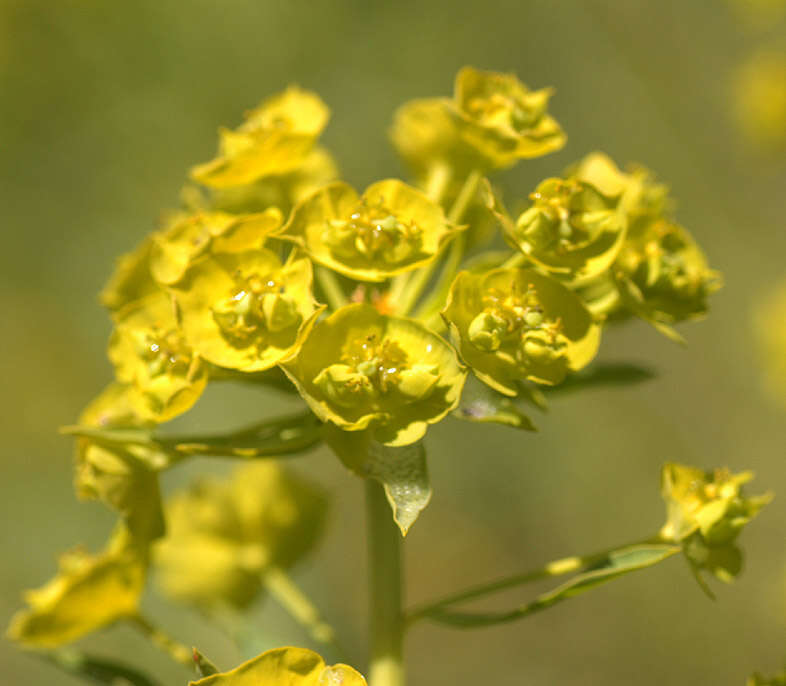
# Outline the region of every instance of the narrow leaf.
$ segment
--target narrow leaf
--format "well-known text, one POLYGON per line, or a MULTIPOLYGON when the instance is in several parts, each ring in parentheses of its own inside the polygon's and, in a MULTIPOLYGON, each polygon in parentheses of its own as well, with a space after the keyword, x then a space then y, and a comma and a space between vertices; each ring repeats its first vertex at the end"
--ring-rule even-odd
POLYGON ((459 406, 452 412, 453 416, 463 420, 482 423, 493 422, 529 431, 537 431, 536 427, 527 415, 525 415, 512 399, 501 394, 487 386, 472 375, 468 376, 459 406))
POLYGON ((652 566, 681 551, 681 547, 669 544, 646 544, 629 546, 609 553, 608 557, 590 570, 577 575, 553 590, 537 597, 534 601, 509 611, 485 613, 464 612, 442 608, 437 608, 425 615, 431 619, 458 628, 472 628, 510 622, 538 612, 625 574, 652 566))
POLYGON ((211 661, 195 647, 193 649, 193 658, 196 672, 198 677, 202 678, 216 674, 220 671, 212 661, 211 661))
POLYGON ((91 656, 72 649, 63 649, 55 651, 38 654, 44 659, 66 672, 74 676, 79 677, 90 683, 111 686, 159 686, 158 682, 134 668, 113 660, 91 656))
POLYGON ((554 394, 592 388, 596 388, 635 385, 655 378, 656 374, 653 369, 646 366, 630 362, 619 362, 603 363, 599 362, 592 365, 586 369, 569 376, 559 385, 546 389, 549 394, 554 394))

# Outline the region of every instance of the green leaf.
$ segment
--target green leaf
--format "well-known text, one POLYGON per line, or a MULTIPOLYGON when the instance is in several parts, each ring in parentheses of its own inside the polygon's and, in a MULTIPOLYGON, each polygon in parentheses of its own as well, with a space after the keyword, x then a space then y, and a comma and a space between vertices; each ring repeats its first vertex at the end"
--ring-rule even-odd
POLYGON ((198 677, 203 678, 221 672, 216 665, 211 661, 196 648, 194 646, 193 651, 193 657, 195 665, 195 669, 198 677))
POLYGON ((164 455, 163 464, 154 465, 161 470, 186 457, 194 455, 224 456, 246 458, 290 455, 304 452, 321 442, 321 423, 310 411, 260 422, 228 434, 176 436, 158 436, 147 430, 105 429, 87 426, 67 426, 61 428, 61 433, 86 438, 107 446, 142 446, 164 455))
POLYGON ((345 431, 328 422, 323 429, 324 440, 347 467, 361 476, 375 479, 381 483, 393 512, 393 518, 404 536, 429 502, 432 494, 426 463, 426 452, 422 441, 399 447, 387 446, 374 440, 372 431, 345 431))
POLYGON ((458 628, 472 628, 510 622, 538 612, 625 574, 652 566, 680 552, 681 547, 670 544, 639 544, 625 547, 609 553, 607 557, 589 570, 575 576, 551 591, 537 597, 534 601, 509 611, 484 613, 474 612, 463 612, 443 607, 436 608, 423 615, 433 620, 458 628))
POLYGON ((582 389, 634 385, 648 381, 656 377, 655 371, 651 368, 637 363, 625 362, 598 362, 579 372, 568 376, 563 382, 556 386, 544 389, 549 395, 565 392, 571 392, 582 389))
POLYGON ((529 417, 522 412, 512 399, 497 392, 478 380, 474 375, 469 375, 466 381, 459 406, 451 412, 453 416, 466 421, 482 423, 493 422, 529 431, 536 431, 537 429, 529 417))
POLYGON ((71 649, 62 650, 38 654, 44 659, 68 673, 94 684, 102 684, 108 686, 160 686, 158 682, 136 669, 114 660, 96 657, 71 649))

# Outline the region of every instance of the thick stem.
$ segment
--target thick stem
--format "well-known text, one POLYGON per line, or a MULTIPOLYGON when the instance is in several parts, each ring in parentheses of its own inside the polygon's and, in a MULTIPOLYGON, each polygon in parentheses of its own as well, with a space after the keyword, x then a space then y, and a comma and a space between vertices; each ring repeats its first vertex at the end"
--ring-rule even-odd
POLYGON ((366 479, 367 525, 369 561, 370 657, 369 686, 404 686, 402 590, 401 557, 401 535, 392 518, 390 508, 382 487, 373 479, 366 479))

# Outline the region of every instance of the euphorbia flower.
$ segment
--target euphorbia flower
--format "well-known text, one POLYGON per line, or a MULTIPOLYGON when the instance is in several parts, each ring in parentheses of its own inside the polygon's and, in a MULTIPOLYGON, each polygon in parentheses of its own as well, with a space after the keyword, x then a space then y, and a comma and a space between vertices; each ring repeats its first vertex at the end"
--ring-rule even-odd
POLYGON ((440 420, 457 405, 466 373, 458 361, 454 350, 441 338, 414 320, 383 315, 370 305, 353 304, 341 308, 315 326, 296 357, 284 367, 316 415, 346 431, 373 430, 378 441, 391 445, 405 445, 415 442, 425 434, 428 425, 440 420))
POLYGON ((459 345, 461 356, 481 380, 499 392, 512 396, 518 393, 517 382, 527 380, 548 384, 558 384, 569 371, 580 369, 591 361, 597 350, 600 338, 600 328, 577 296, 559 282, 534 270, 498 268, 484 273, 461 272, 453 283, 443 315, 459 345))
POLYGON ((292 86, 283 92, 267 100, 258 107, 247 113, 243 124, 235 130, 220 129, 219 155, 213 161, 194 167, 190 172, 194 180, 207 186, 219 188, 245 185, 267 175, 287 173, 296 169, 309 152, 328 121, 330 111, 316 94, 292 86))
POLYGON ((447 220, 441 207, 428 199, 422 192, 394 178, 374 183, 360 196, 346 183, 336 182, 317 191, 296 206, 280 237, 294 241, 305 250, 314 261, 352 278, 365 281, 380 281, 396 274, 417 268, 434 259, 441 246, 456 230, 447 220))
POLYGON ((321 310, 312 296, 312 268, 309 259, 293 256, 282 265, 277 255, 266 248, 241 253, 208 255, 194 262, 183 278, 173 290, 179 307, 185 339, 195 352, 214 364, 247 372, 255 372, 271 368, 295 352, 321 310))
POLYGON ((207 366, 186 341, 176 319, 172 296, 160 289, 155 293, 133 303, 116 314, 116 326, 109 343, 109 356, 114 365, 118 382, 133 385, 137 392, 137 405, 141 415, 157 422, 167 421, 191 408, 207 385, 207 366))

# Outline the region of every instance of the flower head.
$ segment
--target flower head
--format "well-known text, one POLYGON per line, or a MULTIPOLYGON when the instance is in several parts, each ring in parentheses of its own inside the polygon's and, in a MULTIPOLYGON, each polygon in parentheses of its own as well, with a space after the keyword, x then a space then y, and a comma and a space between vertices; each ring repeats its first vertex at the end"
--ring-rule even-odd
POLYGON ((342 182, 333 183, 317 191, 296 206, 281 236, 295 242, 304 249, 313 260, 351 278, 366 281, 380 281, 396 274, 417 268, 434 258, 443 243, 456 230, 448 222, 441 207, 431 201, 421 192, 395 179, 374 183, 360 196, 348 185, 342 182))
POLYGON ((159 584, 170 597, 204 607, 222 603, 244 608, 261 592, 263 573, 271 567, 287 568, 304 556, 314 545, 320 534, 326 505, 324 496, 314 485, 266 460, 238 468, 228 480, 206 479, 195 482, 186 490, 176 494, 166 503, 168 534, 154 548, 154 557, 159 584))
POLYGON ((619 197, 607 197, 590 184, 574 178, 563 179, 551 178, 542 182, 530 196, 531 205, 518 219, 509 238, 528 258, 543 270, 573 281, 590 279, 606 271, 616 259, 626 234, 625 216, 619 211, 619 197))
POLYGON ((216 365, 248 372, 255 372, 271 368, 295 352, 321 310, 315 302, 311 291, 312 269, 309 259, 292 256, 283 266, 276 254, 265 248, 240 253, 208 255, 194 262, 174 291, 181 316, 182 329, 186 340, 196 353, 216 365))
POLYGON ((268 175, 286 173, 298 168, 329 120, 329 110, 316 94, 293 86, 281 93, 272 97, 246 114, 245 122, 235 130, 220 129, 219 155, 210 162, 194 167, 190 172, 194 180, 207 186, 218 188, 246 185, 268 175))
POLYGON ((191 408, 206 387, 208 374, 206 364, 186 342, 177 322, 173 301, 170 295, 162 290, 124 307, 116 316, 116 326, 109 343, 109 356, 114 364, 118 381, 134 386, 136 394, 132 396, 141 415, 157 422, 167 421, 191 408))
POLYGON ((597 350, 600 338, 600 328, 577 296, 557 281, 534 270, 500 268, 481 273, 461 272, 453 283, 443 315, 459 343, 462 357, 480 379, 499 392, 512 396, 518 394, 517 383, 526 379, 540 383, 558 384, 570 370, 578 370, 590 362, 597 350))
POLYGON ((354 304, 343 307, 315 326, 295 359, 285 365, 285 369, 318 417, 348 431, 372 429, 380 442, 390 445, 406 445, 414 442, 423 436, 429 424, 439 421, 457 405, 466 373, 459 363, 454 350, 441 338, 414 320, 383 315, 370 305, 354 304))

